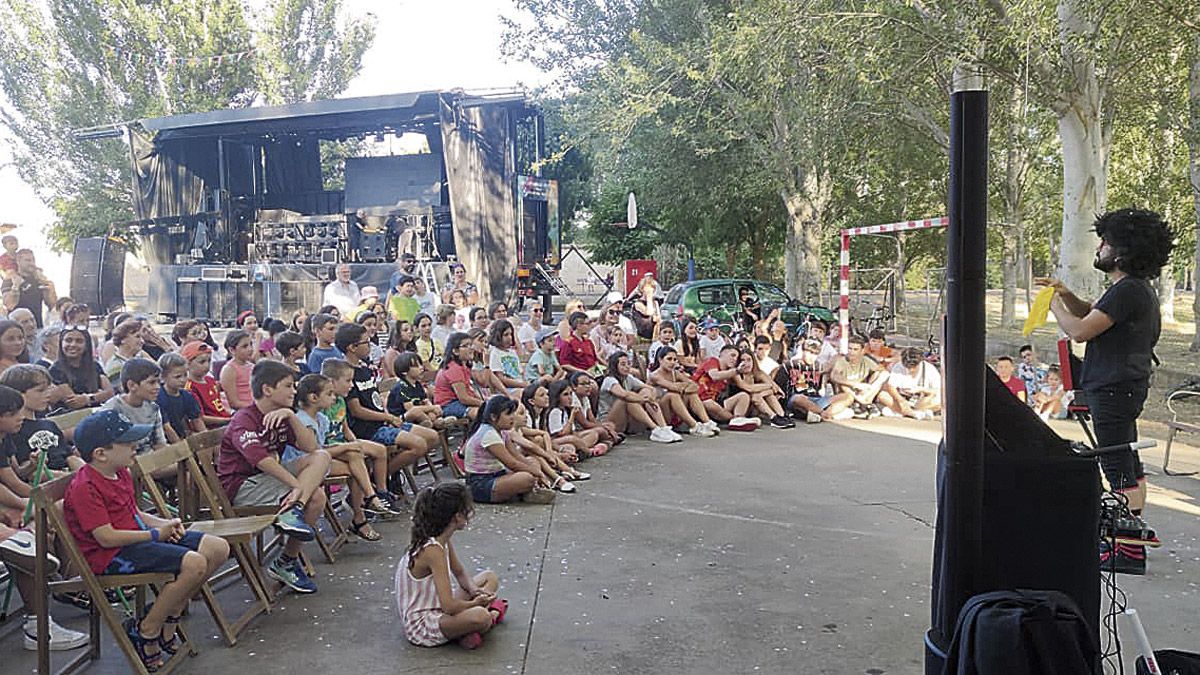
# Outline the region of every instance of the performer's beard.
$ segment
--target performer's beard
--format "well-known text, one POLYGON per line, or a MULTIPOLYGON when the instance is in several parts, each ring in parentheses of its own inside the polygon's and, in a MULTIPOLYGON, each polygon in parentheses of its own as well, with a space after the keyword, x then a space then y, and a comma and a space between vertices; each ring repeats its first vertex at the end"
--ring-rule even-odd
POLYGON ((1106 257, 1101 257, 1100 251, 1096 253, 1093 263, 1094 268, 1106 273, 1113 271, 1117 268, 1116 256, 1111 254, 1106 257))

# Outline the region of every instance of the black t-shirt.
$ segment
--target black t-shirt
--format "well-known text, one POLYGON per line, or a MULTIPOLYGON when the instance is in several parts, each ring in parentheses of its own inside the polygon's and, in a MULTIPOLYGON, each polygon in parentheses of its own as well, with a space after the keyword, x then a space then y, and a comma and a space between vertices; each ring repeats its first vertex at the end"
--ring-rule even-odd
POLYGON ((421 405, 429 403, 426 389, 419 381, 411 383, 404 379, 400 379, 389 393, 387 400, 387 409, 389 413, 401 417, 406 413, 405 404, 410 403, 421 405))
MULTIPOLYGON (((385 413, 384 403, 378 389, 378 371, 368 364, 364 363, 354 369, 353 382, 347 400, 355 399, 366 409, 385 413)), ((350 426, 355 436, 361 439, 371 439, 379 428, 383 426, 382 422, 360 419, 348 413, 350 426)))
POLYGON ((47 453, 47 466, 52 469, 59 470, 67 468, 67 458, 72 452, 72 447, 66 440, 61 430, 54 422, 44 419, 26 419, 19 430, 0 441, 0 461, 7 465, 11 459, 15 459, 18 464, 22 464, 29 460, 31 453, 35 450, 47 453))
MULTIPOLYGON (((81 394, 98 393, 100 378, 105 374, 99 363, 92 361, 90 365, 96 372, 96 385, 92 387, 90 382, 86 382, 82 372, 75 372, 65 367, 63 363, 57 362, 49 368, 49 373, 54 384, 68 384, 75 394, 81 394)), ((89 367, 85 364, 84 368, 89 367)))
POLYGON ((20 296, 15 308, 26 308, 33 314, 38 328, 43 327, 42 312, 45 286, 38 277, 31 278, 23 276, 18 276, 16 281, 7 278, 0 287, 4 292, 11 289, 15 283, 19 283, 19 290, 20 296))
POLYGON ((1159 339, 1161 324, 1157 294, 1146 280, 1133 277, 1125 277, 1110 287, 1095 304, 1094 308, 1103 312, 1114 322, 1112 327, 1087 342, 1079 385, 1079 389, 1090 390, 1107 388, 1130 389, 1148 389, 1154 347, 1159 339))

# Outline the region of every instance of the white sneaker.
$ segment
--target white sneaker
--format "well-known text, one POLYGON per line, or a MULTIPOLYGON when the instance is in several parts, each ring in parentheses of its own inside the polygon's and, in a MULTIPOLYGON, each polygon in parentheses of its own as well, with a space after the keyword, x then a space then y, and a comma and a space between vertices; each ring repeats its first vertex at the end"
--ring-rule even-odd
MULTIPOLYGON (((50 651, 59 651, 75 649, 87 645, 90 639, 87 634, 71 630, 58 625, 51 617, 48 622, 50 635, 49 646, 50 651)), ((24 649, 31 651, 37 651, 37 622, 35 617, 27 616, 24 625, 24 649)))
POLYGON ((854 418, 854 412, 851 408, 847 408, 832 416, 832 420, 848 420, 854 418))
MULTIPOLYGON (((23 567, 26 571, 33 572, 36 560, 36 541, 34 533, 28 530, 18 530, 13 535, 0 541, 0 548, 12 557, 13 562, 23 567)), ((47 557, 48 571, 52 573, 58 570, 60 562, 53 554, 48 552, 47 557)))
POLYGON ((671 443, 675 440, 668 434, 671 432, 663 427, 657 427, 652 430, 650 434, 650 440, 654 442, 665 443, 671 443))
POLYGON ((821 422, 824 420, 820 414, 810 411, 808 411, 806 415, 806 424, 816 424, 821 422))
POLYGON ((571 481, 560 479, 560 481, 555 485, 553 489, 557 490, 557 491, 570 494, 576 492, 576 487, 571 481))
POLYGON ((715 436, 720 434, 720 429, 718 424, 715 420, 711 420, 706 423, 707 427, 712 433, 715 436))
POLYGON ((919 420, 930 420, 934 419, 934 415, 932 411, 926 410, 915 411, 915 418, 919 420))
POLYGON ((681 442, 684 437, 675 431, 670 427, 664 427, 672 439, 672 442, 681 442))
POLYGON ((886 418, 895 418, 903 416, 890 408, 886 407, 881 407, 881 415, 886 418))
POLYGON ((704 423, 699 423, 689 430, 690 435, 702 437, 710 437, 714 435, 711 429, 704 423))

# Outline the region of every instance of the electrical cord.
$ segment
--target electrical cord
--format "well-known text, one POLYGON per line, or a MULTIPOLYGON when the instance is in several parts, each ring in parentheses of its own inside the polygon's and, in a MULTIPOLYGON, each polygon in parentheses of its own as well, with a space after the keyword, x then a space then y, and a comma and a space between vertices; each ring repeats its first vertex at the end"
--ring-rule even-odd
POLYGON ((1100 540, 1108 543, 1110 554, 1108 560, 1101 565, 1101 579, 1103 590, 1108 600, 1108 607, 1101 618, 1105 635, 1101 656, 1104 672, 1110 675, 1124 675, 1124 668, 1122 658, 1122 647, 1118 630, 1118 617, 1127 609, 1127 596, 1120 588, 1116 579, 1116 561, 1118 550, 1116 538, 1116 521, 1122 514, 1129 513, 1127 495, 1109 491, 1102 495, 1100 505, 1100 540))

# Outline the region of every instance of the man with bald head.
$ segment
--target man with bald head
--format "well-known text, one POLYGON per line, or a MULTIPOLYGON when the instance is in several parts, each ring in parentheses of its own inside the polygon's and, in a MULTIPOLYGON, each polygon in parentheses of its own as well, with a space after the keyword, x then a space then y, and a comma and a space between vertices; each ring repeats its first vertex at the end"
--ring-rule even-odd
POLYGON ((325 287, 323 295, 324 304, 336 306, 343 317, 349 316, 359 304, 360 298, 360 290, 357 284, 351 278, 351 269, 348 263, 340 263, 336 269, 336 278, 325 287))

